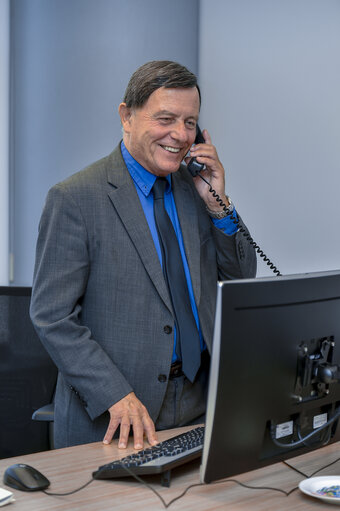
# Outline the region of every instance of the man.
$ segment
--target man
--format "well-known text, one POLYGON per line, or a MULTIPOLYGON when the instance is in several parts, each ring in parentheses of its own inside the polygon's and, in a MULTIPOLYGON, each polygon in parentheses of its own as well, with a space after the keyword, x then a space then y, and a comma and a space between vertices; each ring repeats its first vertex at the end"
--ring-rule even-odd
POLYGON ((126 447, 131 425, 135 448, 142 448, 145 433, 150 444, 157 443, 156 430, 197 422, 204 416, 209 362, 207 352, 211 349, 217 280, 255 276, 256 254, 209 191, 209 186, 198 177, 193 178, 182 163, 189 150, 206 168, 202 173, 229 207, 233 207, 225 194, 224 170, 207 131, 202 131, 206 143, 193 146, 200 107, 200 95, 195 76, 177 62, 153 61, 139 68, 131 78, 119 110, 123 131, 123 140, 111 154, 52 188, 49 192, 40 224, 30 316, 40 337, 59 370, 55 401, 55 446, 60 447, 101 440, 108 444, 119 430, 119 447, 126 447), (161 223, 170 221, 173 225, 166 224, 165 237, 171 232, 170 252, 175 247, 176 255, 166 255, 168 240, 163 239, 161 223), (190 335, 182 335, 187 323, 194 326, 190 335), (156 198, 156 188, 160 182, 163 192, 156 198), (178 305, 178 301, 190 301, 189 307, 178 305), (177 284, 177 272, 186 283, 177 284))

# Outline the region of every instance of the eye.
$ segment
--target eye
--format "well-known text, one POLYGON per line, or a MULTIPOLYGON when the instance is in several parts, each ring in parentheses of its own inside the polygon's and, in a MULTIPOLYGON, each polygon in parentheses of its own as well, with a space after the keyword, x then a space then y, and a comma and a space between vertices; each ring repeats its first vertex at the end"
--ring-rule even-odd
POLYGON ((164 117, 160 117, 159 120, 162 124, 167 124, 171 123, 173 119, 171 117, 163 116, 164 117))
POLYGON ((186 120, 186 126, 190 129, 195 129, 196 127, 196 121, 192 120, 188 120, 187 122, 186 120))

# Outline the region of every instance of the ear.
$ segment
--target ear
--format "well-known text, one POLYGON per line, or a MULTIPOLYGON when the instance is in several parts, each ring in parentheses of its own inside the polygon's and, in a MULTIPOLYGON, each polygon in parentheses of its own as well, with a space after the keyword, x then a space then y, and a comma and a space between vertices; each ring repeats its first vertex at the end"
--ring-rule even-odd
POLYGON ((131 108, 127 107, 126 103, 121 103, 118 108, 119 116, 120 114, 121 123, 125 133, 129 133, 131 124, 131 119, 132 113, 131 108))

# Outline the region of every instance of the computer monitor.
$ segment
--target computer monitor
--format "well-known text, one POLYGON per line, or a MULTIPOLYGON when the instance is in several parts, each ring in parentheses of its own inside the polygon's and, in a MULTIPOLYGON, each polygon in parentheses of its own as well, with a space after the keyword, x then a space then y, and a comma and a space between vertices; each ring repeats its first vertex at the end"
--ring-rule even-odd
POLYGON ((340 271, 220 282, 218 286, 215 325, 208 395, 208 400, 204 444, 201 467, 201 481, 207 483, 251 470, 304 453, 340 439, 339 413, 340 405, 340 271))

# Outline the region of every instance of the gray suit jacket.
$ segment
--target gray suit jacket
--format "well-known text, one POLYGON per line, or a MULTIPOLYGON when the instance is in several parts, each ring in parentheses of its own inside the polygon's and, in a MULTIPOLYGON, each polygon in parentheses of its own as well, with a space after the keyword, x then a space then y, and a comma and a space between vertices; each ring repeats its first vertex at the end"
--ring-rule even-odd
MULTIPOLYGON (((163 401, 167 383, 163 375, 169 375, 173 346, 173 330, 164 327, 175 325, 170 300, 154 244, 133 182, 127 170, 118 146, 111 154, 52 188, 48 194, 40 225, 31 306, 31 317, 42 342, 59 369, 59 373, 55 402, 55 437, 56 447, 97 441, 103 438, 109 421, 108 408, 133 390, 147 408, 152 419, 156 420, 163 401)), ((203 335, 209 349, 211 349, 217 280, 255 276, 256 258, 254 251, 240 234, 228 236, 214 227, 185 167, 181 168, 172 177, 173 192, 181 228, 203 335)))

